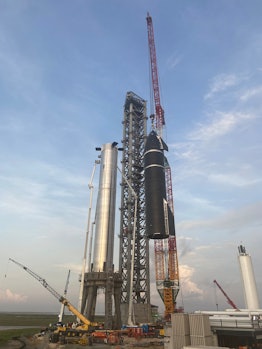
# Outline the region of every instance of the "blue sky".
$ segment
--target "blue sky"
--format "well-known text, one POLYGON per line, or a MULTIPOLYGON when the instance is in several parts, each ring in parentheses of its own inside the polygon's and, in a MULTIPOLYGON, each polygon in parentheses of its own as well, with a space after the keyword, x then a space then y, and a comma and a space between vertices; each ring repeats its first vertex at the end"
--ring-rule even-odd
MULTIPOLYGON (((262 44, 261 1, 225 0, 150 1, 40 0, 2 0, 0 4, 0 228, 1 235, 0 272, 0 311, 59 311, 60 305, 37 281, 13 264, 8 262, 9 257, 18 260, 46 279, 59 292, 63 292, 68 270, 71 270, 68 298, 77 305, 79 288, 78 277, 81 270, 89 201, 88 185, 97 154, 94 147, 113 141, 121 143, 123 109, 126 93, 131 90, 148 101, 148 114, 151 113, 148 46, 147 39, 146 16, 148 11, 153 18, 162 103, 166 119, 165 139, 169 146, 168 158, 172 169, 176 228, 182 290, 178 298, 178 305, 184 305, 186 312, 201 309, 216 309, 216 301, 220 309, 229 308, 224 297, 213 287, 215 278, 239 307, 245 307, 237 256, 237 245, 243 244, 252 257, 260 299, 262 300, 262 278, 259 268, 262 263, 261 250, 262 199, 261 179, 262 44)), ((155 288, 152 269, 152 302, 163 308, 155 288)), ((99 182, 96 174, 94 186, 99 182)))

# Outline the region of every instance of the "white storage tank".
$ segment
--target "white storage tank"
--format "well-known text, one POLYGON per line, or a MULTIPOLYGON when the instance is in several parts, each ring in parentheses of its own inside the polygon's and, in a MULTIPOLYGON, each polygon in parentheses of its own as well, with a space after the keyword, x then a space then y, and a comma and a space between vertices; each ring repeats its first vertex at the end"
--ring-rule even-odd
POLYGON ((239 262, 242 278, 244 289, 245 301, 247 309, 252 310, 258 309, 260 308, 257 289, 254 273, 251 257, 246 252, 246 248, 242 245, 241 244, 238 248, 239 252, 239 257, 238 255, 239 262))

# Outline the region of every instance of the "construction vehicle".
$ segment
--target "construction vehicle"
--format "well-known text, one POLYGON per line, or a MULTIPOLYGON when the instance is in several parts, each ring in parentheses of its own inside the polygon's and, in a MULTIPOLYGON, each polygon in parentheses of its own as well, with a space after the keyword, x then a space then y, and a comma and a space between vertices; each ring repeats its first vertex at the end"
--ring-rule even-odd
POLYGON ((67 343, 78 343, 82 345, 92 345, 92 337, 91 333, 95 330, 95 328, 98 324, 89 320, 74 307, 65 297, 61 295, 48 284, 45 279, 44 279, 28 268, 20 263, 10 258, 9 260, 18 265, 32 276, 38 281, 56 298, 73 314, 74 314, 80 323, 74 324, 76 325, 71 327, 63 326, 60 322, 56 327, 56 328, 50 336, 50 342, 55 343, 59 342, 64 344, 67 343))
POLYGON ((97 330, 92 333, 92 343, 101 343, 105 344, 114 345, 123 344, 124 339, 123 335, 125 334, 125 331, 121 330, 97 330))
MULTIPOLYGON (((178 263, 176 239, 176 235, 169 235, 168 239, 155 239, 154 242, 155 266, 156 282, 156 287, 165 307, 165 316, 166 320, 170 320, 171 314, 175 312, 176 302, 176 298, 179 291, 179 280, 178 263)), ((160 96, 160 91, 158 77, 157 61, 152 18, 148 12, 146 19, 147 20, 148 42, 150 58, 153 95, 154 103, 154 112, 150 117, 152 122, 152 126, 157 132, 158 136, 162 138, 163 128, 165 124, 164 110, 161 105, 160 96)), ((172 187, 172 182, 171 169, 167 160, 165 157, 165 170, 166 184, 167 202, 174 216, 174 209, 172 187)))
POLYGON ((230 298, 227 294, 219 284, 216 280, 212 281, 215 282, 213 283, 217 285, 217 286, 226 298, 229 305, 231 305, 232 308, 239 311, 239 309, 236 305, 230 298))

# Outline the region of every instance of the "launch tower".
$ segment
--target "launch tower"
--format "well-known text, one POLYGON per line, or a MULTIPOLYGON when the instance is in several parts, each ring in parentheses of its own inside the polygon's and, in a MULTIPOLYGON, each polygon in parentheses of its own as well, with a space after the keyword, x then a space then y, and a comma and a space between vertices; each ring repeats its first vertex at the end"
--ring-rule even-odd
POLYGON ((120 257, 119 264, 121 268, 122 279, 121 298, 121 314, 123 323, 127 323, 128 306, 131 296, 133 305, 133 323, 138 322, 151 322, 150 288, 149 265, 149 242, 146 236, 145 221, 145 198, 143 170, 143 157, 147 132, 146 125, 147 120, 146 111, 146 101, 141 98, 132 92, 127 92, 124 106, 123 129, 123 137, 122 142, 123 146, 122 161, 121 201, 120 216, 120 257), (137 201, 136 237, 134 242, 133 240, 134 210, 134 197, 130 189, 123 177, 127 180, 137 196, 137 201), (135 250, 133 270, 133 280, 131 280, 132 246, 135 242, 135 250), (131 281, 134 285, 129 285, 131 281), (132 294, 129 293, 132 288, 132 294))

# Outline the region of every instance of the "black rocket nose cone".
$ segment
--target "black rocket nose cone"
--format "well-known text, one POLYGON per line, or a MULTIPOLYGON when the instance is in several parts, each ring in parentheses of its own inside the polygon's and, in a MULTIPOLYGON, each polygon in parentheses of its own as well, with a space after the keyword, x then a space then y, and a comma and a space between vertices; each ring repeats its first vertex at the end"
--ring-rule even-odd
POLYGON ((156 131, 152 130, 149 134, 147 138, 147 140, 145 146, 145 151, 151 150, 154 149, 163 150, 167 150, 168 152, 168 148, 166 144, 162 139, 162 138, 157 135, 156 131))
POLYGON ((161 147, 161 145, 158 137, 156 132, 155 131, 151 131, 148 136, 147 139, 146 143, 145 148, 146 151, 152 149, 160 149, 161 147))

